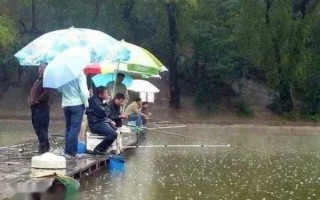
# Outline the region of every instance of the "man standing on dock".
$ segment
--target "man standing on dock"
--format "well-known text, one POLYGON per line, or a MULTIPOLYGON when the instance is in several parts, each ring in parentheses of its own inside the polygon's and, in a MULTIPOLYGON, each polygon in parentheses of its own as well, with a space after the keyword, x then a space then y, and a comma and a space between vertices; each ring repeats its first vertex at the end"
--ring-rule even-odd
POLYGON ((116 81, 112 81, 108 83, 106 87, 107 87, 108 93, 112 98, 112 99, 114 98, 116 94, 120 93, 124 94, 125 99, 122 104, 121 107, 121 112, 123 112, 125 107, 129 100, 129 96, 127 88, 125 85, 125 84, 122 83, 125 77, 125 74, 121 73, 117 73, 116 77, 116 81))
POLYGON ((50 117, 49 116, 49 106, 48 102, 49 102, 50 93, 49 89, 43 88, 43 74, 45 69, 47 65, 47 63, 41 62, 38 69, 39 76, 38 78, 33 85, 30 92, 28 99, 28 103, 31 108, 32 116, 32 122, 33 126, 38 138, 39 143, 38 150, 39 153, 44 153, 48 151, 49 151, 50 147, 48 137, 48 130, 50 117))
POLYGON ((88 106, 89 90, 88 92, 86 77, 84 73, 81 73, 78 78, 58 88, 58 91, 62 92, 62 105, 64 112, 66 122, 65 145, 65 152, 66 156, 75 157, 77 152, 78 140, 79 132, 80 134, 81 125, 85 108, 88 106))

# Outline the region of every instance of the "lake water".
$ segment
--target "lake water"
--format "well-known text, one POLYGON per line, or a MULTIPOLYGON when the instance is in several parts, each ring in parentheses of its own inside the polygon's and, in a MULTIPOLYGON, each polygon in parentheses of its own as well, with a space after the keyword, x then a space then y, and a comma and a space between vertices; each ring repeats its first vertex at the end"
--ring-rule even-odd
POLYGON ((194 137, 201 138, 201 142, 194 139, 179 137, 153 131, 149 131, 143 144, 149 145, 160 144, 231 144, 230 148, 203 148, 199 147, 167 148, 140 148, 131 150, 126 153, 126 169, 123 174, 115 175, 103 170, 93 176, 82 180, 82 194, 88 199, 164 199, 191 199, 250 199, 254 200, 261 199, 320 199, 320 150, 320 136, 317 128, 300 128, 240 126, 193 125, 187 128, 172 129, 168 132, 194 137))
MULTIPOLYGON (((320 127, 281 127, 246 125, 223 126, 215 125, 190 125, 186 128, 166 129, 167 133, 155 131, 148 131, 142 145, 197 144, 230 144, 230 147, 212 148, 198 147, 164 148, 143 148, 133 149, 125 153, 126 159, 126 170, 121 174, 110 173, 107 169, 103 169, 81 180, 81 195, 85 199, 139 199, 154 200, 181 199, 185 200, 192 199, 249 199, 254 200, 259 199, 263 200, 274 199, 320 199, 320 127), (192 137, 194 139, 172 135, 171 133, 192 137)), ((30 122, 24 121, 0 121, 0 145, 3 146, 17 143, 35 137, 30 122)), ((51 123, 51 132, 63 132, 63 122, 51 123)))

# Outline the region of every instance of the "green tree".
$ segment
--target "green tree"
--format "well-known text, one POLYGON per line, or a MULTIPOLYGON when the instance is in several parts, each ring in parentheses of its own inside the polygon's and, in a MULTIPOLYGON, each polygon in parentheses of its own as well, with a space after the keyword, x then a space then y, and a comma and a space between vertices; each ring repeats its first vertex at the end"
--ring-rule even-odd
POLYGON ((308 41, 310 38, 312 24, 316 16, 314 1, 289 1, 259 0, 255 1, 249 0, 241 0, 241 11, 238 26, 238 40, 241 47, 243 48, 242 55, 256 66, 265 72, 269 85, 277 91, 275 101, 271 108, 280 113, 292 111, 296 107, 294 94, 296 82, 301 77, 297 77, 297 73, 305 63, 306 59, 309 55, 309 50, 308 41), (314 8, 306 10, 309 5, 314 8))
POLYGON ((238 1, 212 1, 206 0, 199 2, 197 11, 191 13, 192 40, 192 44, 191 48, 193 52, 193 56, 185 62, 186 64, 183 68, 183 79, 187 84, 188 91, 194 96, 195 104, 203 108, 208 111, 212 111, 216 103, 226 96, 230 96, 232 92, 231 85, 233 80, 237 79, 241 74, 242 67, 244 61, 239 55, 239 50, 236 44, 234 34, 235 20, 238 14, 239 6, 240 6, 238 1))
POLYGON ((9 78, 10 70, 13 70, 9 68, 6 68, 5 65, 9 63, 12 59, 11 53, 12 54, 14 50, 14 48, 13 47, 16 39, 17 33, 17 31, 14 25, 14 22, 7 17, 5 16, 0 16, 0 79, 7 79, 9 78))

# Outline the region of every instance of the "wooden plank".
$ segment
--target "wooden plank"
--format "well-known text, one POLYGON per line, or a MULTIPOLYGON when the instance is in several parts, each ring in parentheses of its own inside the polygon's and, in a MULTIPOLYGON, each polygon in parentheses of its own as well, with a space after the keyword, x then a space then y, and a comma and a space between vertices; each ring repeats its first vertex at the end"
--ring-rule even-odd
MULTIPOLYGON (((7 185, 17 183, 25 183, 31 179, 31 160, 32 156, 37 155, 32 153, 37 149, 37 140, 29 140, 22 144, 14 145, 7 147, 1 147, 0 150, 0 200, 8 197, 7 185)), ((89 173, 90 174, 97 170, 103 168, 107 165, 108 159, 107 155, 103 156, 85 155, 83 157, 75 158, 67 158, 67 164, 66 175, 72 177, 76 179, 81 179, 81 175, 85 173, 89 173)), ((122 135, 123 146, 127 146, 134 145, 138 142, 136 133, 127 133, 122 135)))
MULTIPOLYGON (((28 152, 22 153, 16 149, 12 148, 0 148, 0 182, 5 184, 0 184, 0 199, 5 199, 8 197, 7 188, 8 184, 23 183, 31 179, 31 165, 32 149, 27 149, 28 152)), ((108 158, 107 156, 87 156, 89 157, 71 158, 67 158, 67 164, 66 175, 80 180, 82 174, 86 171, 92 172, 97 170, 101 167, 106 165, 108 158)))

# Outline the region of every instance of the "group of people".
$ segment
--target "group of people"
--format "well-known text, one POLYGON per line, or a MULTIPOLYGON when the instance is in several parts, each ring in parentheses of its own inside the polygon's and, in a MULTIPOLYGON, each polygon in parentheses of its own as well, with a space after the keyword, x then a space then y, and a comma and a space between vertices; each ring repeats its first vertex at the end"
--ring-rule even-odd
MULTIPOLYGON (((117 138, 117 129, 122 126, 122 120, 135 121, 138 127, 144 126, 149 116, 147 112, 148 102, 142 102, 140 98, 136 98, 123 112, 123 109, 129 100, 128 92, 126 87, 122 82, 125 77, 124 73, 117 73, 116 81, 109 82, 106 86, 93 87, 88 87, 86 74, 81 73, 78 78, 58 88, 58 91, 62 93, 62 106, 64 113, 66 125, 65 132, 65 155, 73 157, 76 156, 78 143, 78 139, 84 114, 86 114, 89 129, 94 133, 105 136, 103 141, 94 149, 93 154, 104 154, 108 148, 117 138), (110 100, 110 95, 114 96, 110 100)), ((50 118, 49 105, 50 89, 43 88, 43 74, 46 67, 47 63, 40 63, 38 70, 39 76, 32 86, 28 99, 28 103, 31 108, 32 116, 32 123, 38 138, 39 143, 38 150, 39 153, 44 153, 50 150, 50 146, 48 136, 48 130, 50 118)))

